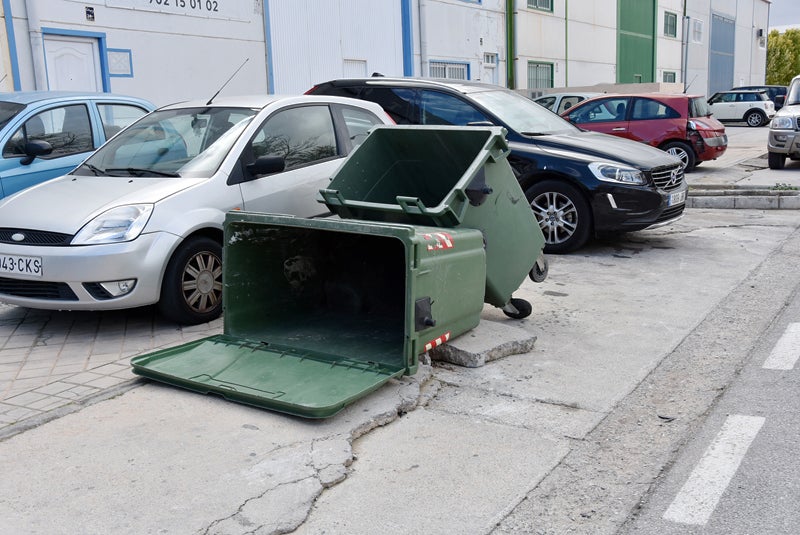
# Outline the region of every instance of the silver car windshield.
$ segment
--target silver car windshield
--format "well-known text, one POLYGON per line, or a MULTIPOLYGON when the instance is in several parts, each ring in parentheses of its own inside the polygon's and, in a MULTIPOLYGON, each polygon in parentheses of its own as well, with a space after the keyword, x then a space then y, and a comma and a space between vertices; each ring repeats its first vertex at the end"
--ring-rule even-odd
POLYGON ((215 173, 235 142, 258 111, 246 108, 207 107, 163 110, 152 112, 124 130, 102 147, 72 173, 80 175, 110 176, 207 177, 215 173))
POLYGON ((531 100, 510 90, 489 90, 470 93, 469 96, 517 132, 524 135, 541 135, 571 133, 578 132, 577 128, 559 116, 531 100))

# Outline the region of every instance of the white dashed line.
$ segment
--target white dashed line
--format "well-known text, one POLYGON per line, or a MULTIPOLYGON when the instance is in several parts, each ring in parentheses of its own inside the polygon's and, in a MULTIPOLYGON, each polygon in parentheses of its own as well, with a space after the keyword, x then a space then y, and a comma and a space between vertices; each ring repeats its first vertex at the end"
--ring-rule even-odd
POLYGON ((792 370, 800 356, 800 323, 791 323, 773 348, 772 352, 763 364, 763 368, 775 370, 792 370))
POLYGON ((716 507, 718 502, 737 470, 750 445, 757 435, 765 420, 764 418, 740 415, 731 415, 726 420, 718 435, 709 447, 663 516, 667 520, 683 524, 704 525, 708 520, 716 507))

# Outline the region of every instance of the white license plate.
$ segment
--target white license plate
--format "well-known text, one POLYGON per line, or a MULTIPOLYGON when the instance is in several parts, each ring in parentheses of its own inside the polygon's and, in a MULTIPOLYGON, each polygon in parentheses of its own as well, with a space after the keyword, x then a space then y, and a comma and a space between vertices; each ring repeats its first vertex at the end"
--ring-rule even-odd
POLYGON ((43 265, 41 257, 36 257, 17 255, 6 255, 0 254, 0 273, 21 274, 25 275, 41 277, 43 273, 43 265))
POLYGON ((685 202, 687 190, 682 191, 673 193, 669 195, 668 206, 672 206, 680 204, 685 202))

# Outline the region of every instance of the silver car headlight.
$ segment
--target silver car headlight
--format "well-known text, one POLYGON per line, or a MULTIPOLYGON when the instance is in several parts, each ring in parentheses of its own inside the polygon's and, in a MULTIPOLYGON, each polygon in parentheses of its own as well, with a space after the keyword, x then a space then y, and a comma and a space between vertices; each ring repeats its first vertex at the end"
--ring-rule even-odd
POLYGON ((150 204, 131 205, 119 206, 109 210, 98 216, 88 223, 76 234, 71 243, 73 245, 87 245, 112 243, 130 241, 138 237, 148 221, 154 206, 150 204))
POLYGON ((597 179, 604 181, 638 185, 642 185, 646 184, 646 180, 642 172, 637 169, 603 162, 593 162, 588 166, 597 179))
POLYGON ((793 129, 794 127, 793 118, 789 116, 777 116, 772 119, 771 128, 776 129, 793 129))

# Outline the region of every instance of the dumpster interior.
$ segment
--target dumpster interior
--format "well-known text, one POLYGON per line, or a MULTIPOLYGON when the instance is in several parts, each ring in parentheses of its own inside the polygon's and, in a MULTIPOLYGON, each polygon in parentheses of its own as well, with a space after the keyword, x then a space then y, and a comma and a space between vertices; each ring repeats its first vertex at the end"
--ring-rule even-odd
POLYGON ((403 242, 393 237, 354 234, 304 228, 248 226, 241 231, 246 239, 230 240, 225 250, 225 263, 238 267, 234 272, 226 271, 225 287, 226 333, 237 338, 269 341, 269 346, 288 346, 296 350, 325 355, 334 347, 339 355, 362 355, 363 359, 400 368, 405 366, 404 336, 405 330, 405 273, 406 257, 403 242))
MULTIPOLYGON (((481 154, 493 132, 488 129, 443 129, 435 130, 399 129, 376 129, 350 157, 340 172, 348 175, 346 180, 333 181, 330 187, 336 189, 336 193, 321 192, 330 200, 332 195, 344 199, 356 199, 361 203, 395 205, 405 198, 414 205, 417 201, 427 208, 436 209, 448 201, 448 196, 458 192, 456 187, 465 176, 472 177, 480 168, 482 162, 475 162, 474 155, 481 154), (477 168, 468 172, 473 164, 477 168)), ((369 211, 368 219, 379 221, 392 221, 431 224, 431 214, 421 218, 388 210, 369 211)), ((350 203, 347 213, 359 218, 364 215, 358 209, 352 210, 357 203, 350 203)), ((455 211, 460 210, 455 201, 449 200, 453 206, 445 207, 455 211)))

